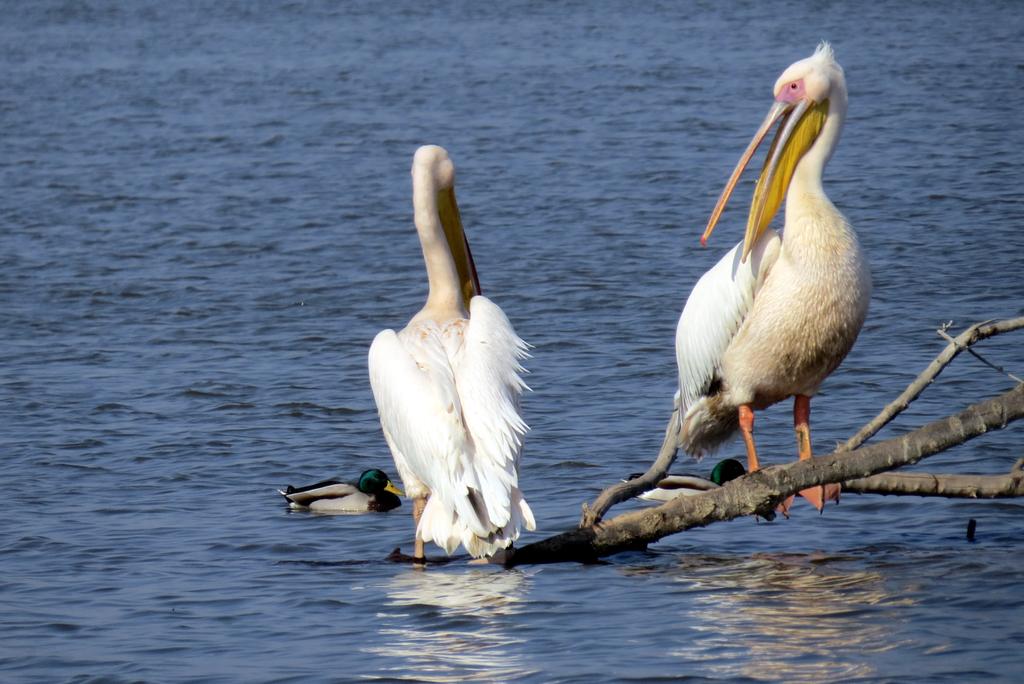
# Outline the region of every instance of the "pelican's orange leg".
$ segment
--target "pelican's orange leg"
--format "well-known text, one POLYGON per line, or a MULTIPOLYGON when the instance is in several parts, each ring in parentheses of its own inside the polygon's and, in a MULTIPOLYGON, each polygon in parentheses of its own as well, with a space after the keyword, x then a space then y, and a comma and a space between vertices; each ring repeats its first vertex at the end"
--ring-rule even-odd
POLYGON ((748 472, 754 472, 759 470, 759 462, 753 438, 754 414, 751 406, 747 404, 739 405, 739 422, 741 431, 746 448, 748 460, 748 472))
POLYGON ((415 563, 426 563, 424 543, 418 534, 418 525, 427 501, 426 497, 418 497, 413 500, 413 508, 412 512, 416 529, 413 555, 415 563))
MULTIPOLYGON (((794 400, 794 427, 796 434, 800 461, 812 458, 812 452, 809 423, 810 411, 810 397, 805 395, 795 395, 794 400)), ((812 487, 801 491, 800 495, 812 503, 818 510, 822 512, 825 500, 832 500, 838 502, 840 488, 838 484, 812 487)))
MULTIPOLYGON (((754 413, 750 405, 746 404, 739 406, 739 422, 741 431, 747 451, 748 463, 748 472, 754 472, 760 469, 759 462, 753 437, 754 413)), ((786 501, 779 505, 776 510, 788 518, 789 504, 793 497, 789 497, 786 501)))

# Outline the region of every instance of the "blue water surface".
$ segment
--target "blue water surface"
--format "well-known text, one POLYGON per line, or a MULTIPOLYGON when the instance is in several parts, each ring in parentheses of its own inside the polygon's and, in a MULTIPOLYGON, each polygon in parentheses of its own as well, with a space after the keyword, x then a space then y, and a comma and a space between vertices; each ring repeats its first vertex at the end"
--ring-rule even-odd
MULTIPOLYGON (((706 250, 697 240, 731 168, 770 106, 774 79, 828 38, 847 72, 851 103, 844 137, 827 171, 826 190, 856 228, 871 263, 876 290, 858 345, 814 401, 814 447, 821 454, 854 432, 916 376, 945 345, 935 329, 1024 314, 1024 52, 1024 6, 1018 3, 700 3, 136 2, 2 2, 0 26, 0 472, 6 491, 0 547, 0 681, 481 681, 1017 681, 1024 638, 1024 507, 1020 503, 849 496, 821 517, 800 503, 789 521, 737 520, 683 533, 601 565, 527 566, 508 571, 457 561, 422 572, 384 558, 413 537, 409 507, 371 517, 290 514, 274 489, 391 465, 365 373, 367 348, 377 330, 404 325, 425 297, 425 276, 411 215, 409 167, 417 145, 446 146, 458 168, 460 206, 485 290, 534 347, 524 411, 530 426, 520 479, 540 526, 524 543, 572 527, 585 500, 654 459, 672 405, 675 322, 693 282, 741 236, 749 177, 706 250), (976 542, 964 540, 970 518, 978 520, 976 542)), ((1013 380, 964 355, 878 439, 894 436, 1013 387, 1013 380)), ((1005 473, 1022 454, 1020 426, 1011 425, 918 465, 928 471, 1005 473)), ((759 416, 759 443, 768 463, 795 456, 788 404, 759 416)), ((986 358, 1020 376, 1024 370, 1021 338, 1009 334, 978 346, 986 358)))

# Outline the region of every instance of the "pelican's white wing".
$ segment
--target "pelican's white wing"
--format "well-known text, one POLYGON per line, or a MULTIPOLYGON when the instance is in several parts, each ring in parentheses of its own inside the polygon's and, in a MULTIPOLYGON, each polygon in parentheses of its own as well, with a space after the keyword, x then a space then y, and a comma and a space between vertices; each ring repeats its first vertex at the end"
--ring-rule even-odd
POLYGON ((470 321, 458 320, 439 326, 431 321, 414 322, 399 334, 385 330, 375 338, 369 357, 371 384, 385 434, 407 489, 412 489, 406 473, 425 484, 431 493, 417 532, 422 540, 436 542, 450 553, 461 542, 473 556, 489 555, 516 539, 520 522, 533 530, 533 517, 518 488, 517 471, 522 435, 527 430, 518 412, 518 397, 525 386, 519 378, 519 361, 525 348, 498 307, 481 296, 472 299, 470 321))
POLYGON ((740 256, 743 243, 739 243, 702 276, 689 295, 678 323, 676 337, 676 352, 679 377, 679 419, 685 422, 686 417, 709 391, 718 376, 723 355, 750 310, 757 292, 778 255, 781 243, 778 233, 768 229, 756 243, 746 263, 741 263, 740 256))
POLYGON ((432 499, 446 502, 451 506, 449 532, 440 538, 425 534, 423 520, 420 525, 420 537, 426 540, 432 539, 451 552, 459 542, 459 536, 452 533, 457 518, 460 528, 467 528, 477 535, 487 536, 490 532, 469 502, 463 476, 473 469, 468 457, 469 441, 462 417, 461 401, 456 390, 454 376, 438 326, 430 322, 411 325, 398 334, 389 329, 379 333, 371 346, 369 360, 371 384, 384 432, 407 490, 416 490, 405 478, 411 473, 414 482, 423 482, 430 491, 432 499))
POLYGON ((462 402, 464 420, 475 446, 473 464, 491 523, 502 530, 499 536, 514 540, 521 524, 531 530, 535 529, 534 518, 518 487, 518 469, 523 437, 528 429, 520 414, 519 398, 526 385, 519 375, 525 371, 519 362, 528 356, 526 343, 517 336, 503 310, 484 296, 475 296, 470 303, 470 316, 463 344, 455 359, 455 379, 462 402))

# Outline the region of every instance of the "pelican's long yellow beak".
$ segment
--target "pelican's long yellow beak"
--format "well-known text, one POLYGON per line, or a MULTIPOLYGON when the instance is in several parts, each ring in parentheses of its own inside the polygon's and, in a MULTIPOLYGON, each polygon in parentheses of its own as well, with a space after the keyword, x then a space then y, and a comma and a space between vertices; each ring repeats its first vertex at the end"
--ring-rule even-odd
POLYGON ((773 141, 755 188, 745 235, 741 261, 745 262, 750 252, 781 206, 797 163, 813 144, 820 133, 828 114, 828 99, 818 104, 808 99, 802 99, 797 102, 776 101, 736 166, 712 213, 705 231, 701 238, 701 244, 705 245, 720 217, 742 173, 749 163, 753 155, 775 123, 780 119, 784 121, 773 141))
POLYGON ((458 272, 463 299, 463 304, 468 312, 469 303, 473 296, 482 294, 476 269, 464 231, 453 187, 437 191, 437 204, 439 216, 451 254, 458 272))
POLYGON ((384 491, 390 492, 399 496, 405 496, 404 492, 396 486, 389 480, 385 486, 384 491))

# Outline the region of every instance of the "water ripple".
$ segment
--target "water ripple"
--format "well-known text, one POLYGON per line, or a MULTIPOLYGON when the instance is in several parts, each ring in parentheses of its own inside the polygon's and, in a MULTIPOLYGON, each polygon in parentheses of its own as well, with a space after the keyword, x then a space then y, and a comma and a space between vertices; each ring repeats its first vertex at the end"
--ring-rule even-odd
MULTIPOLYGON (((855 227, 872 264, 876 292, 861 339, 815 401, 814 449, 826 450, 866 422, 943 348, 936 327, 1024 314, 1021 256, 1021 66, 1006 58, 1020 44, 1019 4, 825 5, 809 23, 803 3, 613 7, 586 3, 443 7, 414 3, 118 3, 78 2, 8 3, 0 29, 5 86, 0 95, 0 216, 1 474, 9 485, 3 556, 0 678, 22 681, 174 681, 217 682, 375 679, 431 681, 896 680, 1012 680, 1019 667, 1022 504, 852 497, 821 517, 799 508, 788 522, 735 521, 692 531, 596 567, 557 566, 506 573, 454 562, 421 572, 386 559, 393 547, 408 549, 414 528, 407 507, 383 516, 290 514, 275 491, 282 483, 356 477, 366 467, 392 468, 368 385, 365 352, 377 331, 407 321, 425 298, 421 251, 412 228, 408 173, 412 151, 426 141, 446 145, 459 167, 460 206, 484 285, 533 348, 524 411, 530 426, 521 479, 541 528, 524 542, 575 524, 582 500, 650 462, 659 449, 674 390, 673 329, 688 290, 740 231, 741 202, 723 216, 720 243, 702 250, 696 240, 727 174, 770 102, 772 78, 824 36, 833 40, 850 79, 850 118, 825 183, 855 227), (973 545, 963 539, 968 519, 978 523, 973 545), (978 82, 1000 97, 976 98, 978 82)), ((1010 380, 963 357, 878 438, 893 436, 1010 387, 1010 380)), ((1001 474, 1021 455, 1012 426, 930 460, 921 469, 1001 474)), ((759 441, 769 463, 795 458, 789 406, 778 406, 758 418, 759 441)), ((981 352, 1020 376, 1024 365, 1018 340, 982 342, 981 352)), ((749 198, 753 182, 745 177, 735 196, 749 198)))

